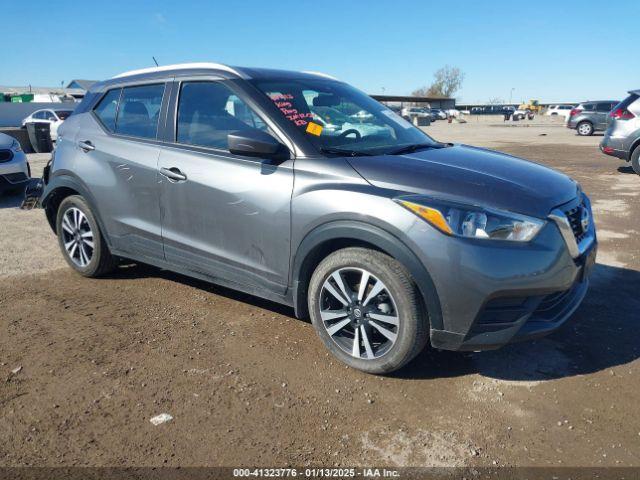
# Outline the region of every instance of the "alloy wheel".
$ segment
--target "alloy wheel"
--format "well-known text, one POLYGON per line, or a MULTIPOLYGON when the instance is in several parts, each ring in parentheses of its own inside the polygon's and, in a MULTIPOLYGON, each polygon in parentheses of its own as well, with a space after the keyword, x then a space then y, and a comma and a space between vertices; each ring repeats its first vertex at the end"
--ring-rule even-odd
POLYGON ((591 132, 591 128, 592 128, 588 123, 584 123, 580 125, 578 129, 580 134, 583 135, 589 135, 591 132))
POLYGON ((86 216, 80 209, 73 207, 65 211, 62 221, 62 232, 64 247, 69 257, 75 265, 84 268, 90 263, 94 253, 95 248, 93 232, 86 216))
POLYGON ((401 320, 399 316, 395 301, 386 285, 368 270, 348 267, 336 270, 327 277, 320 291, 319 298, 320 315, 323 325, 332 341, 342 350, 353 357, 368 360, 382 357, 393 347, 397 339, 401 320))

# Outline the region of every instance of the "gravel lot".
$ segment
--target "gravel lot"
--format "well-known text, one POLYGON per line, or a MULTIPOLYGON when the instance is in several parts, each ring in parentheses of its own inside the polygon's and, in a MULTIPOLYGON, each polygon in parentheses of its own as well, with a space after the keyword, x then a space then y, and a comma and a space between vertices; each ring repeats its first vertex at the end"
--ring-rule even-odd
MULTIPOLYGON (((293 465, 484 466, 640 466, 639 358, 640 216, 640 178, 620 162, 598 153, 599 137, 579 137, 549 118, 509 127, 488 118, 463 124, 438 122, 425 130, 437 139, 490 147, 552 166, 576 178, 592 198, 601 245, 590 292, 571 323, 544 340, 511 346, 492 352, 465 354, 427 350, 394 377, 373 377, 345 368, 328 356, 309 323, 295 319, 288 308, 145 266, 124 268, 108 279, 85 280, 66 268, 42 211, 20 211, 17 197, 0 198, 0 465, 185 466, 293 465), (174 420, 155 427, 148 419, 162 413, 170 413, 174 420)), ((34 174, 40 173, 48 156, 30 157, 34 174)))

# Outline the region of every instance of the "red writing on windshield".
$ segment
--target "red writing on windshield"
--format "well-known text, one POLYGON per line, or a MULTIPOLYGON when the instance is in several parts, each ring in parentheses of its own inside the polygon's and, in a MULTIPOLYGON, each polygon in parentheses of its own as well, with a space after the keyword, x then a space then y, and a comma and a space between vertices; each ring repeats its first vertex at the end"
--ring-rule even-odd
POLYGON ((313 119, 313 114, 309 112, 307 113, 299 112, 293 105, 291 101, 295 98, 292 94, 272 93, 268 95, 274 102, 276 106, 280 109, 287 119, 294 123, 297 126, 306 126, 309 120, 313 119))

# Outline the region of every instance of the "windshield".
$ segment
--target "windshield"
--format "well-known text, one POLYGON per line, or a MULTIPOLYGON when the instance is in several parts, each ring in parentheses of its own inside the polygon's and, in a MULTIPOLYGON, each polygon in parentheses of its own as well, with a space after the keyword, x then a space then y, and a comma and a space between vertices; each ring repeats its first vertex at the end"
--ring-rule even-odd
POLYGON ((56 110, 56 114, 60 120, 64 120, 70 116, 73 112, 74 111, 66 110, 56 110))
POLYGON ((254 85, 274 102, 284 117, 304 133, 312 144, 321 151, 337 150, 373 154, 383 154, 392 152, 409 145, 438 145, 430 137, 394 112, 362 92, 346 84, 334 80, 312 79, 253 80, 254 85))

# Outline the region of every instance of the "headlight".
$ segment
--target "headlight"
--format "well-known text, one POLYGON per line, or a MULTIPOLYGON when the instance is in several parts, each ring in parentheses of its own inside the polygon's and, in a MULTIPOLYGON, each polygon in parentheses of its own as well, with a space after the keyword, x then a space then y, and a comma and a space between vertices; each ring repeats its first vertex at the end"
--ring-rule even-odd
POLYGON ((14 139, 10 147, 11 150, 15 152, 21 152, 22 150, 20 143, 15 139, 14 139))
POLYGON ((445 234, 470 238, 527 242, 532 240, 546 222, 542 220, 518 214, 479 207, 452 203, 439 200, 411 197, 401 197, 394 200, 445 234))

